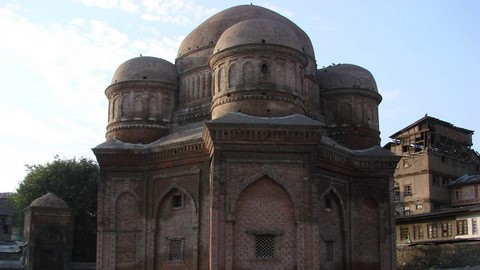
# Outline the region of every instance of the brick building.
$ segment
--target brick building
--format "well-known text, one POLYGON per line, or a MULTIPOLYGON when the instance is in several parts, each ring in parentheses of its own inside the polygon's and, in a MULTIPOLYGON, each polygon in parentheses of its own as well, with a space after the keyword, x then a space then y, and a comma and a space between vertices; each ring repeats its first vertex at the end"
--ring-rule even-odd
POLYGON ((378 106, 381 100, 374 78, 367 69, 354 65, 342 64, 317 69, 314 51, 309 38, 299 27, 281 15, 262 7, 249 5, 230 8, 210 17, 189 34, 180 46, 175 64, 153 57, 140 57, 129 60, 119 66, 105 92, 109 102, 106 141, 93 149, 100 166, 98 205, 97 269, 390 269, 394 269, 393 171, 399 159, 390 152, 379 146, 378 106))
POLYGON ((390 137, 393 142, 384 146, 395 154, 402 157, 396 168, 394 176, 395 180, 395 206, 397 216, 428 213, 443 208, 451 207, 451 193, 449 186, 454 180, 467 173, 480 173, 480 156, 472 148, 472 136, 474 131, 459 127, 445 121, 426 115, 425 116, 397 132, 390 137))

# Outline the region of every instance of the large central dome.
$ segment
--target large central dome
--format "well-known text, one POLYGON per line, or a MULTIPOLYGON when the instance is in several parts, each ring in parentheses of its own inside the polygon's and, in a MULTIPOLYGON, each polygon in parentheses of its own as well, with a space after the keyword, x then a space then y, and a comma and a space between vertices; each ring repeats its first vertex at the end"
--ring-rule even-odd
POLYGON ((314 62, 314 51, 310 40, 304 31, 291 21, 285 17, 275 12, 265 8, 253 5, 243 5, 230 8, 220 12, 214 15, 205 21, 191 32, 183 41, 178 51, 177 58, 177 65, 180 64, 180 72, 190 70, 200 66, 207 65, 208 59, 212 54, 215 46, 218 40, 225 30, 238 23, 243 21, 261 18, 280 22, 290 28, 296 35, 301 44, 302 51, 314 62), (178 63, 183 58, 191 54, 195 54, 196 65, 192 65, 192 61, 188 61, 188 64, 178 63), (196 53, 207 49, 209 53, 201 53, 200 59, 196 53))

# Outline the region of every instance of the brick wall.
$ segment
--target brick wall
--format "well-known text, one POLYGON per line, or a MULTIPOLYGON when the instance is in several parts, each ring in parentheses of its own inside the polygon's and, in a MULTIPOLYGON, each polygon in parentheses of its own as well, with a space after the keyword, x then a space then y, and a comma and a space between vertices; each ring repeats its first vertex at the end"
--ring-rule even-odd
POLYGON ((235 215, 234 236, 235 247, 234 248, 234 269, 295 269, 296 262, 295 253, 295 230, 293 206, 289 195, 283 188, 267 177, 263 177, 252 184, 242 192, 237 202, 237 206, 235 215), (263 234, 269 234, 273 235, 274 241, 274 250, 272 258, 258 258, 256 251, 256 238, 263 234))

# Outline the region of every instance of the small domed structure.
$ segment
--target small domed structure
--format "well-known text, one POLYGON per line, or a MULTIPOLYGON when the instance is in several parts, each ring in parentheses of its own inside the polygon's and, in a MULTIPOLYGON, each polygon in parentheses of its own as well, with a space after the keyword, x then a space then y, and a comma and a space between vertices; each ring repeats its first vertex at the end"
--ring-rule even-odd
POLYGON ((362 67, 356 65, 348 64, 338 64, 319 70, 317 74, 321 89, 353 89, 351 88, 367 90, 378 93, 377 85, 373 76, 368 70, 362 67))
POLYGON ((52 208, 65 209, 69 209, 69 208, 66 202, 53 193, 49 192, 48 193, 38 198, 31 202, 30 207, 45 207, 52 208))
POLYGON ((175 94, 177 87, 177 76, 175 65, 163 59, 152 57, 138 57, 129 60, 120 65, 117 69, 112 79, 112 84, 105 91, 109 101, 109 122, 107 126, 107 140, 116 138, 124 142, 135 143, 150 143, 160 138, 168 133, 168 127, 171 121, 171 117, 174 106, 175 94))
POLYGON ((338 64, 321 69, 317 71, 317 77, 320 88, 320 99, 323 104, 327 124, 329 127, 328 131, 329 136, 338 142, 352 149, 362 149, 372 147, 380 144, 380 136, 378 120, 378 106, 382 99, 378 92, 377 86, 373 75, 366 69, 357 65, 347 64, 338 64))
POLYGON ((146 56, 143 56, 131 59, 123 63, 118 67, 113 76, 111 84, 119 83, 126 81, 153 81, 164 82, 168 83, 177 84, 177 75, 175 67, 173 64, 165 60, 159 58, 146 56))
POLYGON ((73 239, 74 221, 72 213, 66 202, 51 192, 48 193, 32 201, 29 206, 24 209, 24 230, 23 234, 25 246, 24 247, 24 265, 26 270, 42 269, 70 269, 73 245, 73 239))

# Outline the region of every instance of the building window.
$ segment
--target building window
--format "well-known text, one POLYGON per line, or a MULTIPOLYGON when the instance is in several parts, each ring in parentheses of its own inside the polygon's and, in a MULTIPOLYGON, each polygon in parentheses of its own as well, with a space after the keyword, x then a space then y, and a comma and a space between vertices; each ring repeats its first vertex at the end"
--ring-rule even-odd
POLYGON ((461 200, 463 196, 462 195, 462 190, 460 189, 455 189, 455 199, 457 200, 461 200))
POLYGON ((422 239, 424 238, 423 227, 422 225, 418 225, 414 226, 414 239, 417 240, 422 239))
POLYGON ((184 243, 183 239, 170 239, 169 244, 169 261, 172 262, 180 262, 184 260, 184 243))
POLYGON ((176 210, 179 209, 183 209, 184 207, 184 196, 181 194, 174 194, 171 198, 171 205, 172 209, 176 210))
POLYGON ((423 209, 423 204, 416 204, 416 210, 419 210, 423 209))
POLYGON ((428 224, 428 237, 429 239, 436 238, 438 237, 437 228, 437 224, 433 223, 432 224, 428 224))
POLYGON ((405 217, 406 215, 410 215, 410 206, 404 206, 404 213, 405 217))
POLYGON ((478 235, 478 231, 477 218, 472 218, 472 234, 476 235, 477 233, 478 235))
POLYGON ((442 223, 442 237, 447 237, 452 236, 452 224, 449 222, 445 223, 442 223))
POLYGON ((439 186, 440 183, 439 178, 438 176, 434 175, 433 178, 433 186, 439 186))
POLYGON ((334 242, 332 241, 325 241, 326 257, 326 261, 328 262, 332 262, 334 259, 334 242))
POLYGON ((449 179, 446 177, 442 177, 442 185, 445 186, 449 184, 449 179))
POLYGON ((409 231, 408 227, 400 227, 400 238, 401 242, 403 240, 409 240, 409 231))
POLYGON ((407 184, 405 185, 404 186, 404 196, 410 196, 412 195, 412 191, 411 184, 407 184))
POLYGON ((457 226, 457 235, 468 235, 468 223, 466 219, 464 220, 457 220, 456 224, 457 226))
POLYGON ((332 204, 331 199, 327 197, 326 199, 325 197, 325 210, 330 211, 331 211, 332 204))
POLYGON ((267 234, 264 234, 260 235, 256 235, 256 253, 255 251, 256 258, 261 259, 269 259, 274 258, 274 235, 267 234))
POLYGON ((394 200, 396 201, 400 201, 400 188, 396 182, 396 184, 394 188, 394 200))

